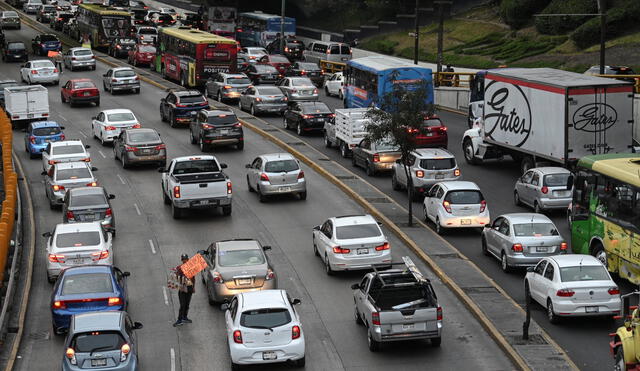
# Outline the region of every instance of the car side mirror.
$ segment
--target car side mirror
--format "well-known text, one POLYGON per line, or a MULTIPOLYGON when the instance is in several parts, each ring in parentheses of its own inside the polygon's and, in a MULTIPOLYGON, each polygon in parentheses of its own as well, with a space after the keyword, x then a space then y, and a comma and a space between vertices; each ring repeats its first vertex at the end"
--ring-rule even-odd
POLYGON ((113 194, 109 194, 108 197, 109 200, 115 199, 117 197, 113 194))
POLYGON ((138 330, 143 328, 143 324, 140 322, 134 322, 133 328, 134 330, 138 330))
POLYGON ((97 116, 93 116, 92 119, 93 120, 97 120, 97 116))
POLYGON ((293 305, 297 305, 301 304, 301 300, 297 298, 296 298, 292 300, 291 303, 293 305))
POLYGON ((104 75, 103 73, 103 77, 107 77, 107 76, 106 72, 104 75))
POLYGON ((98 171, 98 168, 96 167, 91 167, 91 170, 94 171, 98 171))
POLYGON ((65 127, 64 126, 60 126, 61 131, 62 130, 65 130, 65 127))
POLYGON ((203 255, 209 255, 209 252, 206 250, 198 250, 197 253, 203 255))
POLYGON ((41 175, 46 176, 47 174, 47 172, 46 171, 42 171, 41 174, 41 175))
POLYGON ((315 231, 319 231, 320 230, 320 226, 314 226, 313 229, 315 231))
POLYGON ((130 272, 126 271, 124 272, 122 272, 122 276, 124 277, 128 277, 132 274, 130 272))
POLYGON ((52 233, 50 232, 46 232, 42 234, 43 237, 50 238, 52 235, 52 233))
POLYGON ((165 173, 168 171, 164 168, 160 167, 159 169, 158 167, 158 172, 161 173, 165 173))
POLYGON ((351 285, 351 289, 356 290, 360 288, 360 285, 357 283, 351 285))
POLYGON ((253 167, 252 166, 251 164, 247 164, 246 163, 245 168, 249 169, 253 167))
POLYGON ((574 176, 570 174, 567 180, 566 187, 567 190, 571 190, 573 187, 574 180, 574 176))
POLYGON ((529 272, 534 272, 534 267, 527 267, 526 271, 529 272))
POLYGON ((92 147, 89 145, 85 145, 85 149, 89 149, 92 147))
POLYGON ((225 169, 229 166, 225 163, 221 163, 220 166, 222 169, 225 169))
POLYGON ((221 305, 220 308, 222 311, 226 311, 229 310, 229 306, 230 307, 228 303, 225 303, 221 305))
POLYGON ((263 250, 266 251, 270 250, 273 248, 269 245, 264 245, 266 246, 262 246, 263 250))

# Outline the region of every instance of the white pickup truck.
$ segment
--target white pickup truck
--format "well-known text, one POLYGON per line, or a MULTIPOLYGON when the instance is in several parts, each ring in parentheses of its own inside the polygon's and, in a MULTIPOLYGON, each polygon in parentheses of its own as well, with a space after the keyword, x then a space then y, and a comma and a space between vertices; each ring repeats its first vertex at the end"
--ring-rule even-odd
POLYGON ((18 122, 25 122, 48 119, 49 117, 49 112, 48 89, 40 85, 33 85, 29 86, 16 86, 4 88, 5 110, 10 119, 11 123, 15 127, 18 122))
POLYGON ((338 146, 341 152, 341 156, 346 158, 350 154, 352 149, 358 145, 363 140, 367 133, 365 127, 368 120, 364 117, 369 108, 352 108, 348 109, 335 109, 335 119, 325 123, 324 132, 324 139, 326 147, 338 146))
POLYGON ((189 209, 200 209, 221 208, 224 216, 230 215, 232 210, 232 184, 228 177, 223 171, 228 165, 218 162, 216 157, 208 155, 200 155, 198 156, 188 156, 175 158, 170 162, 168 167, 158 169, 162 174, 162 187, 164 203, 171 205, 173 218, 177 219, 181 218, 184 212, 189 209))
POLYGON ((361 283, 350 286, 354 291, 355 313, 355 322, 366 325, 369 350, 373 352, 380 350, 381 343, 395 341, 430 339, 432 346, 437 347, 441 345, 442 327, 442 309, 438 304, 437 298, 429 280, 423 277, 409 257, 403 257, 403 263, 394 263, 390 270, 378 270, 374 265, 374 271, 366 274, 361 283), (393 265, 401 265, 402 269, 393 269, 393 265))

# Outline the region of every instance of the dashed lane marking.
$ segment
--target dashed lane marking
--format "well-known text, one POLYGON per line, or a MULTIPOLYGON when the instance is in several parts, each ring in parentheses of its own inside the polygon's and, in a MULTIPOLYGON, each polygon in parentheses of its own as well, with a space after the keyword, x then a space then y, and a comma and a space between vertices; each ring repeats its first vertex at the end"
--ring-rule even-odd
POLYGON ((104 158, 106 158, 106 155, 100 150, 98 150, 98 153, 104 158))
POLYGON ((165 305, 169 306, 167 305, 169 305, 168 299, 168 296, 167 291, 165 286, 162 286, 162 288, 164 299, 165 305))
POLYGON ((153 254, 156 254, 156 249, 155 249, 153 241, 151 239, 147 241, 149 241, 150 248, 153 254))
POLYGON ((122 178, 120 174, 117 174, 118 179, 120 180, 123 185, 126 184, 125 180, 122 178))
POLYGON ((140 217, 141 213, 141 212, 137 204, 138 203, 135 203, 133 204, 136 210, 136 212, 140 217))
POLYGON ((175 352, 174 348, 172 348, 170 349, 171 367, 171 371, 175 371, 175 352))

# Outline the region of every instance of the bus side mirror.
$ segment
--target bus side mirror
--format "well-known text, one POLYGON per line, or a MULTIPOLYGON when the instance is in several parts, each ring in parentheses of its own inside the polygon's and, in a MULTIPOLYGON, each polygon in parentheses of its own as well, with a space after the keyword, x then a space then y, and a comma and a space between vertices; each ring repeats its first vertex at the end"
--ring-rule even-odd
POLYGON ((574 180, 574 176, 572 175, 570 175, 567 180, 566 188, 567 190, 571 190, 573 187, 574 180))

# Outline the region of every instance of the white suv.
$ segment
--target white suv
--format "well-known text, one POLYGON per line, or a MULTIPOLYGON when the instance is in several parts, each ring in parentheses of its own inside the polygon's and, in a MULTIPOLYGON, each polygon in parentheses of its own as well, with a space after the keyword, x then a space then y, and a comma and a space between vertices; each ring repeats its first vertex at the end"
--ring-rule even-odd
POLYGON ((404 160, 409 168, 413 187, 410 192, 412 199, 417 199, 425 193, 436 183, 444 181, 452 181, 461 179, 461 173, 456 161, 455 156, 450 152, 441 148, 420 148, 410 153, 407 159, 399 159, 393 164, 392 187, 395 191, 408 188, 408 182, 403 163, 404 160))
POLYGON ((292 362, 297 366, 302 368, 305 364, 305 343, 303 331, 299 316, 293 306, 300 303, 299 299, 291 299, 285 290, 263 290, 236 294, 229 304, 223 304, 221 308, 225 311, 225 321, 232 366, 232 370, 237 370, 242 365, 287 362, 292 362))
POLYGON ((426 194, 423 203, 423 214, 426 222, 431 221, 435 224, 435 229, 438 234, 442 234, 446 230, 450 228, 478 228, 481 232, 485 225, 490 224, 490 215, 485 198, 479 188, 474 182, 464 181, 449 181, 435 184, 426 194))

